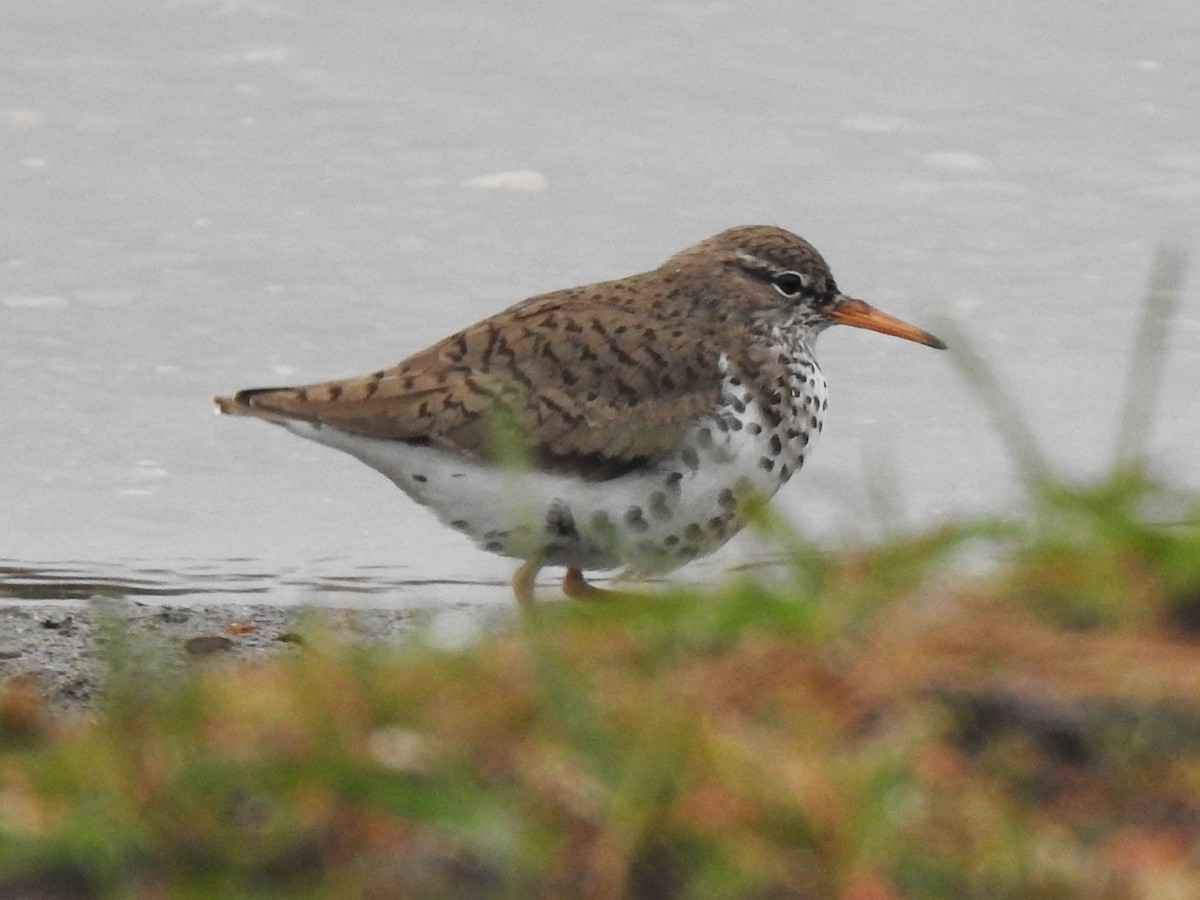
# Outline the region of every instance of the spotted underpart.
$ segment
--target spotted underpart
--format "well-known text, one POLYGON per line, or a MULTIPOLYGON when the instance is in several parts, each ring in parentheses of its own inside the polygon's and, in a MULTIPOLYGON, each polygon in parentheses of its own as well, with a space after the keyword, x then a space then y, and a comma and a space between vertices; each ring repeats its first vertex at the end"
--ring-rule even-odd
MULTIPOLYGON (((745 500, 753 495, 768 499, 801 467, 822 425, 827 403, 826 382, 806 345, 788 344, 787 331, 775 328, 769 336, 773 358, 782 363, 783 378, 765 390, 753 388, 751 376, 736 370, 724 354, 720 359, 721 389, 719 402, 692 425, 676 451, 655 464, 602 481, 583 482, 560 473, 534 470, 503 471, 417 444, 374 441, 328 429, 305 435, 339 447, 387 474, 401 489, 489 551, 522 559, 538 558, 546 564, 591 569, 623 568, 643 573, 668 571, 715 550, 742 529, 745 500)), ((308 428, 305 423, 288 423, 294 431, 308 428)))

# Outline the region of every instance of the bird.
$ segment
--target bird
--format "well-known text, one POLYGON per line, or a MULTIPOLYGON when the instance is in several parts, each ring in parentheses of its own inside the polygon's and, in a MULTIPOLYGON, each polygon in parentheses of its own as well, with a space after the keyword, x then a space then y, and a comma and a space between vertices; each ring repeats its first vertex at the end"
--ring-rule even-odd
POLYGON ((391 367, 356 377, 288 387, 253 388, 214 398, 218 413, 254 417, 358 458, 485 550, 521 561, 511 581, 517 601, 525 608, 534 601, 536 575, 546 566, 565 567, 561 588, 568 597, 599 600, 613 592, 593 586, 583 572, 619 569, 645 575, 669 572, 722 546, 742 528, 754 503, 770 498, 801 469, 822 429, 827 409, 827 382, 814 356, 815 339, 831 324, 850 325, 945 350, 939 338, 840 291, 826 262, 811 243, 781 227, 732 227, 677 253, 656 268, 628 277, 536 295, 457 332, 391 367))

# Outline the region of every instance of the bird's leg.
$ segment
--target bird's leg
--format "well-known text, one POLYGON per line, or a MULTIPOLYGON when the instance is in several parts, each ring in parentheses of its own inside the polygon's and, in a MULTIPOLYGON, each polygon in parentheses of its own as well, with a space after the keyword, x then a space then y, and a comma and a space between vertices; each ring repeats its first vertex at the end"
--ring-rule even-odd
POLYGON ((535 558, 527 561, 517 569, 512 578, 512 584, 515 596, 520 606, 525 609, 531 608, 535 598, 535 585, 536 577, 542 566, 541 561, 535 558))
POLYGON ((607 590, 595 587, 586 581, 580 569, 576 568, 568 568, 564 576, 562 587, 565 594, 571 599, 589 602, 616 600, 626 596, 623 592, 607 590))

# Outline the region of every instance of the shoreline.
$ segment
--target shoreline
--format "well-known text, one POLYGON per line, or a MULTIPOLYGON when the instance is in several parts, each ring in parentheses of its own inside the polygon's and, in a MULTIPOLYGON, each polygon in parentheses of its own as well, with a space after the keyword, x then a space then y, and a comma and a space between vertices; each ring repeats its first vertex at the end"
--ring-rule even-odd
POLYGON ((98 596, 90 600, 0 601, 0 688, 15 681, 33 685, 55 713, 82 714, 96 707, 111 654, 127 648, 171 667, 254 660, 301 649, 306 622, 315 619, 332 635, 349 641, 398 645, 417 636, 433 645, 454 648, 468 645, 485 632, 515 618, 515 610, 498 604, 461 603, 402 608, 232 603, 172 605, 98 596))

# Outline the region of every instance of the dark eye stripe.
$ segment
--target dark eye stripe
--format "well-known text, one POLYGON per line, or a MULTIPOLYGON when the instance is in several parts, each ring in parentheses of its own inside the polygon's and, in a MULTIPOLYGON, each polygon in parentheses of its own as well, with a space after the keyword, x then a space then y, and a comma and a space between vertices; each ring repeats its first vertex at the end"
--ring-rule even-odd
POLYGON ((738 251, 735 256, 738 265, 747 272, 770 283, 780 295, 789 299, 795 299, 801 296, 819 298, 824 302, 828 302, 838 295, 838 290, 831 276, 822 266, 820 271, 798 271, 794 269, 784 269, 782 265, 761 258, 744 251, 738 251))

